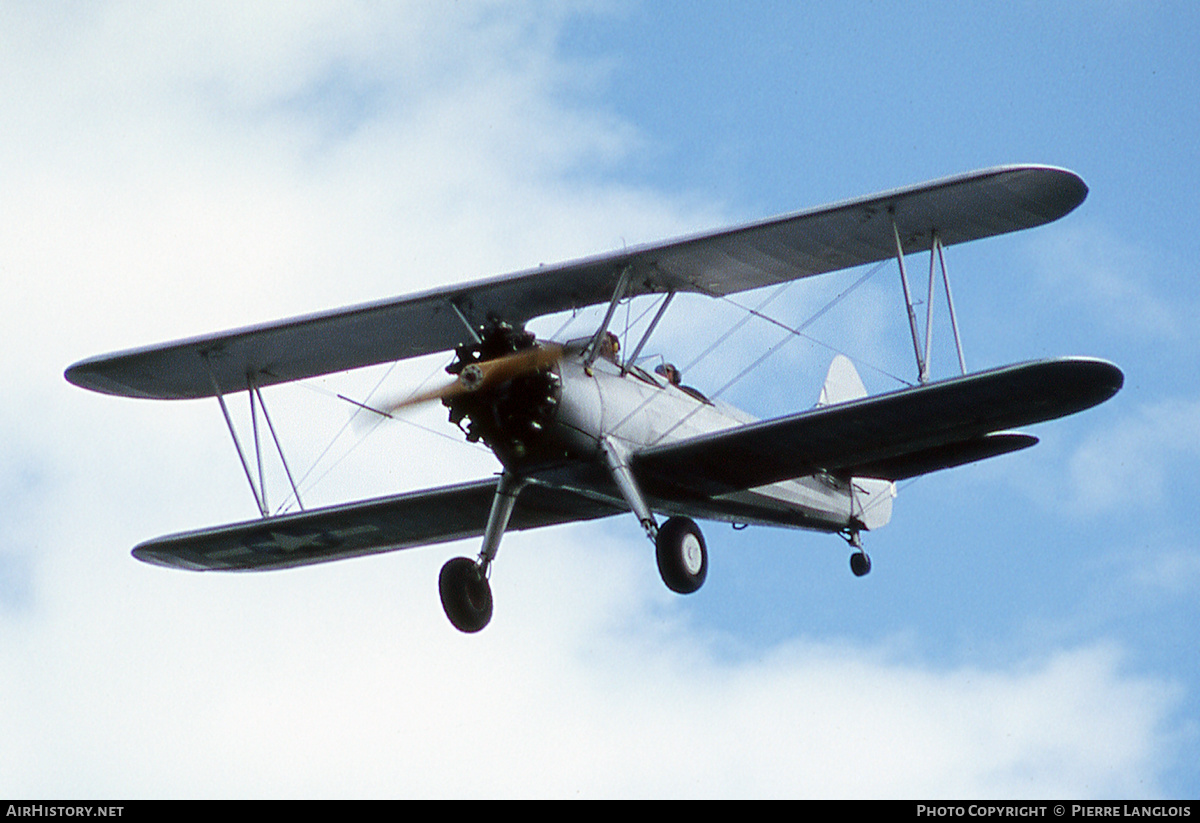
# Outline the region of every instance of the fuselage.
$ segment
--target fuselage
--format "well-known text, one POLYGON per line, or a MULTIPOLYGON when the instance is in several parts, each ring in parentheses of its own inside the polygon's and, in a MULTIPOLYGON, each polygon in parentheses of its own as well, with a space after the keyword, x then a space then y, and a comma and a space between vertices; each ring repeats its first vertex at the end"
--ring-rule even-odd
MULTIPOLYGON (((756 422, 754 417, 728 404, 707 399, 697 391, 635 367, 624 368, 602 356, 586 367, 582 354, 569 348, 550 376, 552 411, 539 417, 535 438, 526 438, 519 449, 493 447, 506 467, 524 475, 619 500, 619 494, 601 470, 600 442, 607 437, 630 455, 653 446, 671 443, 756 422)), ((677 499, 651 499, 652 507, 661 512, 721 519, 735 523, 782 525, 828 531, 877 528, 889 520, 894 487, 885 480, 843 479, 821 473, 705 499, 702 506, 677 499)))

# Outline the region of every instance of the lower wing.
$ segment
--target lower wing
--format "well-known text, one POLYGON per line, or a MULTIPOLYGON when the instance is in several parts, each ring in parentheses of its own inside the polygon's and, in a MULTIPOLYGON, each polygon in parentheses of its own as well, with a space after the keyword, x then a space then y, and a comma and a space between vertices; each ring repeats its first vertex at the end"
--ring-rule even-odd
MULTIPOLYGON (((498 481, 493 479, 381 498, 162 537, 142 543, 133 550, 134 557, 153 564, 183 569, 242 571, 287 568, 479 536, 485 528, 498 481)), ((624 511, 615 505, 565 489, 531 484, 522 490, 508 528, 520 530, 603 517, 624 511)))
POLYGON ((1033 446, 1037 438, 1003 430, 1059 418, 1099 404, 1117 392, 1123 384, 1123 373, 1110 362, 1083 358, 1066 358, 1021 364, 839 404, 651 448, 635 454, 633 465, 637 478, 657 495, 714 496, 823 472, 845 477, 874 477, 897 480, 1033 446))

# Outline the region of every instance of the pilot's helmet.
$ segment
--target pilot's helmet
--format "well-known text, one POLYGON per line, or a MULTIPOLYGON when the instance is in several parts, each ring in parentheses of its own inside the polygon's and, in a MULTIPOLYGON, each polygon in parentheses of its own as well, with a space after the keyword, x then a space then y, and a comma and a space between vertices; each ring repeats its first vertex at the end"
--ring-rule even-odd
POLYGON ((665 362, 658 365, 655 369, 655 373, 667 379, 673 385, 679 385, 681 381, 681 375, 675 364, 665 362))
POLYGON ((619 340, 616 334, 610 331, 606 331, 604 337, 601 341, 600 346, 600 354, 611 361, 616 362, 616 357, 620 347, 619 340))

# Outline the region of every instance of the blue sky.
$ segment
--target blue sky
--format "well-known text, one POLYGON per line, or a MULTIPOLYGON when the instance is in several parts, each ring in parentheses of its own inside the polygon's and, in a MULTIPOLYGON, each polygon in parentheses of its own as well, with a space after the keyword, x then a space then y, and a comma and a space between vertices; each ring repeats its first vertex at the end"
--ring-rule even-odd
MULTIPOLYGON (((1196 11, 1182 3, 837 4, 419 3, 155 4, 12 3, 0 17, 0 271, 10 315, 0 332, 7 399, 0 407, 0 795, 58 797, 492 796, 1195 797, 1200 790, 1200 666, 1196 661, 1200 552, 1191 524, 1200 440, 1195 261, 1196 11), (632 517, 506 537, 494 578, 497 617, 483 634, 463 638, 445 623, 433 584, 442 561, 477 549, 468 543, 269 575, 188 575, 136 564, 127 550, 149 536, 251 517, 253 506, 215 404, 133 402, 84 393, 61 380, 65 365, 93 354, 487 276, 1010 162, 1051 163, 1076 170, 1092 189, 1081 208, 1053 226, 948 250, 968 366, 972 369, 1055 355, 1098 355, 1123 367, 1127 386, 1112 402, 1071 419, 1035 427, 1037 448, 903 485, 891 525, 866 537, 876 569, 855 580, 842 540, 809 533, 706 525, 711 567, 705 588, 687 599, 666 593, 632 517)), ((481 477, 497 467, 431 412, 418 423, 344 435, 314 473, 305 502, 330 502, 481 477)), ((814 337, 855 357, 872 392, 915 374, 895 267, 886 267, 811 329, 814 337)), ((293 465, 311 466, 349 414, 329 391, 366 395, 386 369, 267 393, 293 465)), ((763 417, 811 406, 831 355, 828 347, 796 341, 725 396, 763 417)), ((734 307, 695 300, 674 310, 650 348, 682 364, 740 316, 734 307)), ((688 376, 711 391, 778 338, 772 328, 752 324, 688 376)), ((795 285, 770 306, 779 319, 799 323, 861 275, 850 271, 795 285)), ((438 370, 436 357, 387 372, 384 389, 398 390, 438 370)), ((935 374, 954 373, 948 331, 935 330, 935 374)))

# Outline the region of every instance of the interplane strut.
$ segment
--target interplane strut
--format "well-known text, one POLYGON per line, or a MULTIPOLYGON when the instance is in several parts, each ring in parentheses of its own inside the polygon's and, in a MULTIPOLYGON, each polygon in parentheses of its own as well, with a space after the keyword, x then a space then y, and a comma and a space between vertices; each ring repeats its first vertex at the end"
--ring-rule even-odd
POLYGON ((892 228, 895 241, 896 255, 918 372, 918 382, 923 385, 929 381, 930 374, 935 274, 935 267, 939 265, 947 300, 949 316, 961 373, 967 374, 959 329, 942 244, 937 229, 931 231, 929 274, 926 298, 926 320, 923 346, 919 331, 905 264, 905 256, 898 227, 893 216, 892 228))
POLYGON ((217 400, 256 504, 263 518, 269 518, 270 512, 267 497, 265 475, 265 463, 262 453, 256 407, 261 411, 298 507, 303 511, 304 507, 300 494, 259 387, 251 374, 247 374, 246 383, 258 481, 257 485, 247 460, 218 380, 211 373, 214 395, 217 400))

